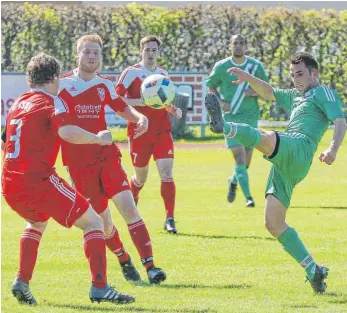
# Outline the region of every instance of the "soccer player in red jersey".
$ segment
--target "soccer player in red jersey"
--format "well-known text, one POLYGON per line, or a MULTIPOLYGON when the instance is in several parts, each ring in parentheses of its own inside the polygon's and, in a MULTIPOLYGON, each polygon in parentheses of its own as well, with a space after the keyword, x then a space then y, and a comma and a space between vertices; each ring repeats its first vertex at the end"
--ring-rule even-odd
POLYGON ((57 96, 59 85, 60 63, 54 58, 45 54, 39 54, 31 59, 27 67, 27 79, 32 89, 18 98, 11 108, 6 120, 6 129, 3 138, 5 142, 4 153, 4 162, 2 176, 2 193, 10 207, 28 222, 20 240, 20 249, 19 272, 12 286, 12 292, 19 302, 31 305, 37 304, 29 288, 29 281, 31 280, 37 257, 39 244, 50 217, 63 226, 69 228, 75 226, 83 230, 84 238, 84 251, 89 263, 92 280, 90 295, 91 301, 104 301, 125 303, 134 301, 133 297, 121 294, 107 284, 106 269, 106 245, 104 236, 102 219, 98 216, 86 199, 56 174, 54 166, 58 154, 61 138, 77 146, 90 144, 100 146, 109 146, 112 142, 111 134, 106 130, 100 130, 96 135, 72 124, 65 101, 57 96))
MULTIPOLYGON (((166 273, 154 265, 151 240, 145 224, 139 214, 131 192, 126 174, 121 165, 121 154, 116 144, 103 147, 96 145, 75 145, 64 142, 62 146, 62 152, 63 162, 68 170, 75 188, 90 201, 94 209, 103 219, 107 246, 118 258, 124 275, 127 280, 136 281, 140 280, 140 276, 133 264, 120 239, 118 232, 113 223, 108 205, 109 198, 113 200, 120 213, 126 222, 133 242, 137 249, 147 273, 150 283, 159 283, 166 279, 166 273)), ((147 118, 125 103, 117 94, 113 82, 97 73, 102 61, 102 48, 103 44, 100 36, 91 34, 83 36, 77 41, 77 50, 78 64, 77 68, 63 75, 61 79, 61 91, 59 95, 65 100, 69 107, 71 117, 76 125, 95 134, 106 127, 105 114, 105 104, 109 106, 122 117, 134 123, 134 137, 142 135, 148 129, 148 122, 147 118)))
POLYGON ((171 125, 168 112, 172 113, 177 118, 182 118, 182 110, 171 105, 167 108, 159 109, 154 109, 145 105, 141 96, 140 90, 142 82, 146 77, 155 74, 161 74, 168 77, 167 71, 158 66, 156 62, 159 55, 160 41, 156 36, 149 36, 142 38, 140 44, 140 49, 142 57, 142 61, 125 69, 121 75, 116 88, 117 93, 122 96, 128 104, 134 106, 137 111, 145 115, 149 121, 149 127, 147 133, 140 137, 136 137, 136 124, 131 122, 128 123, 129 148, 132 161, 135 171, 135 175, 131 178, 130 187, 137 204, 139 197, 139 193, 147 179, 148 173, 148 164, 152 154, 155 159, 161 179, 161 195, 164 201, 166 213, 166 219, 164 225, 164 229, 170 233, 177 233, 174 218, 175 201, 176 189, 172 172, 173 168, 174 148, 173 140, 171 132, 171 125))

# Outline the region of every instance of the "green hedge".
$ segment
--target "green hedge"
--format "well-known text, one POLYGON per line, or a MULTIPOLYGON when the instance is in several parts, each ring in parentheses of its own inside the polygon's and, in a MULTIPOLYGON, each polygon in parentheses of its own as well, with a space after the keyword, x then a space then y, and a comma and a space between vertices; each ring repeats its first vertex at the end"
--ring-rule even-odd
MULTIPOLYGON (((321 64, 321 82, 335 88, 347 104, 347 11, 326 10, 322 11, 303 11, 280 7, 267 9, 243 8, 232 6, 216 6, 212 5, 190 6, 177 9, 171 9, 145 5, 131 4, 119 6, 107 6, 48 4, 27 3, 19 4, 4 2, 2 6, 2 71, 23 71, 31 56, 41 51, 52 54, 61 60, 65 69, 75 66, 75 40, 87 32, 97 32, 103 37, 105 45, 103 66, 105 70, 121 71, 129 65, 139 61, 139 42, 142 37, 149 34, 158 35, 162 40, 164 49, 159 64, 172 71, 190 70, 208 72, 215 62, 229 55, 228 46, 230 35, 240 32, 248 36, 249 44, 248 54, 262 61, 269 74, 271 82, 275 86, 287 87, 291 86, 288 70, 288 57, 297 50, 304 50, 312 52, 321 64)), ((265 110, 265 118, 269 110, 265 110)))

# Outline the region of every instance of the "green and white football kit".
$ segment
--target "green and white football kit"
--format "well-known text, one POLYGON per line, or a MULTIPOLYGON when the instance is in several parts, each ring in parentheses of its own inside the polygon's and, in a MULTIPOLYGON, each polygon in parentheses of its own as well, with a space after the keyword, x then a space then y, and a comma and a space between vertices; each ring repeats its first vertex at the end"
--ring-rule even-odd
MULTIPOLYGON (((260 112, 258 102, 258 97, 253 96, 245 97, 245 92, 249 87, 249 83, 245 82, 241 84, 235 84, 232 82, 238 79, 226 71, 232 67, 237 67, 251 74, 264 81, 268 82, 268 78, 262 64, 257 60, 246 55, 244 63, 238 64, 233 61, 231 57, 229 57, 216 63, 206 82, 207 87, 219 89, 218 90, 220 94, 220 98, 230 104, 231 111, 227 112, 223 112, 223 117, 226 122, 246 123, 255 128, 258 126, 258 121, 260 118, 260 112)), ((225 137, 227 147, 230 148, 243 145, 234 138, 225 137)))
POLYGON ((273 165, 270 173, 266 190, 266 194, 273 194, 285 207, 289 207, 292 192, 294 188, 308 173, 319 142, 328 128, 329 123, 340 117, 344 117, 341 100, 336 92, 331 88, 324 86, 317 86, 303 94, 298 92, 294 89, 274 89, 273 91, 277 104, 290 112, 290 122, 285 132, 277 132, 278 137, 277 146, 278 150, 274 152, 272 156, 266 157, 273 165))

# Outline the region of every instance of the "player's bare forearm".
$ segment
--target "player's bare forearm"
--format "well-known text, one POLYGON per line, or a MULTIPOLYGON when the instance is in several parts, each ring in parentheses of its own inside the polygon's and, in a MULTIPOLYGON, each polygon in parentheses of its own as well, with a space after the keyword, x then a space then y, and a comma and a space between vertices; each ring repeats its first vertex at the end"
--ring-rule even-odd
POLYGON ((246 81, 248 81, 253 90, 255 91, 257 95, 266 100, 275 100, 275 97, 273 93, 273 89, 271 85, 264 81, 254 76, 249 73, 242 70, 239 68, 233 67, 227 70, 230 74, 235 75, 239 78, 237 80, 233 81, 233 83, 238 84, 240 84, 246 81))
POLYGON ((137 111, 137 110, 130 106, 129 106, 125 108, 123 112, 117 112, 118 115, 127 120, 131 122, 136 123, 140 120, 139 119, 143 117, 143 115, 137 111))
POLYGON ((93 144, 108 145, 112 143, 112 137, 109 131, 105 130, 100 132, 96 135, 81 128, 77 126, 73 125, 66 125, 59 128, 58 133, 61 138, 66 141, 73 144, 93 144))
POLYGON ((1 150, 4 151, 5 149, 5 142, 1 141, 1 150))
POLYGON ((319 157, 320 161, 330 165, 334 162, 336 158, 337 152, 344 138, 347 128, 347 126, 345 118, 337 118, 334 123, 335 125, 334 133, 333 138, 328 148, 324 152, 320 153, 319 157))
POLYGON ((343 139, 344 139, 347 128, 347 124, 345 118, 337 118, 334 123, 335 125, 334 133, 333 138, 329 147, 333 150, 337 152, 339 148, 342 143, 343 139))
POLYGON ((254 92, 262 98, 266 100, 275 100, 275 97, 273 93, 273 88, 271 85, 264 81, 254 76, 250 75, 250 79, 249 77, 248 81, 254 92))
POLYGON ((144 102, 142 98, 130 99, 131 98, 122 97, 123 101, 127 103, 130 106, 145 106, 144 102))

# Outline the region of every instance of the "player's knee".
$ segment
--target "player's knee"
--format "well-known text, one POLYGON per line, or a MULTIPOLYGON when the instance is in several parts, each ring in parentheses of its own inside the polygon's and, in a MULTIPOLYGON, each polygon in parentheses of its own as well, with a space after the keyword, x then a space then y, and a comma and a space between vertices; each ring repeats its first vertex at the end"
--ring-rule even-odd
POLYGON ((113 223, 107 220, 105 220, 107 221, 103 220, 103 225, 105 237, 106 236, 112 235, 111 234, 113 230, 113 223))
POLYGON ((81 229, 85 232, 93 231, 95 230, 104 231, 104 226, 102 218, 91 208, 93 207, 89 207, 89 209, 73 224, 76 226, 81 229))
POLYGON ((41 233, 41 234, 44 233, 45 230, 47 226, 48 222, 48 221, 44 222, 28 222, 28 224, 26 228, 29 228, 37 231, 41 233))
POLYGON ((137 184, 137 185, 141 186, 144 185, 147 179, 147 175, 137 175, 135 176, 135 180, 137 184))
POLYGON ((270 234, 274 236, 276 232, 277 227, 276 222, 272 221, 273 220, 266 219, 265 222, 265 227, 268 231, 270 234))
POLYGON ((165 180, 172 179, 173 177, 172 172, 172 168, 168 167, 167 167, 160 169, 160 174, 161 180, 165 180))

